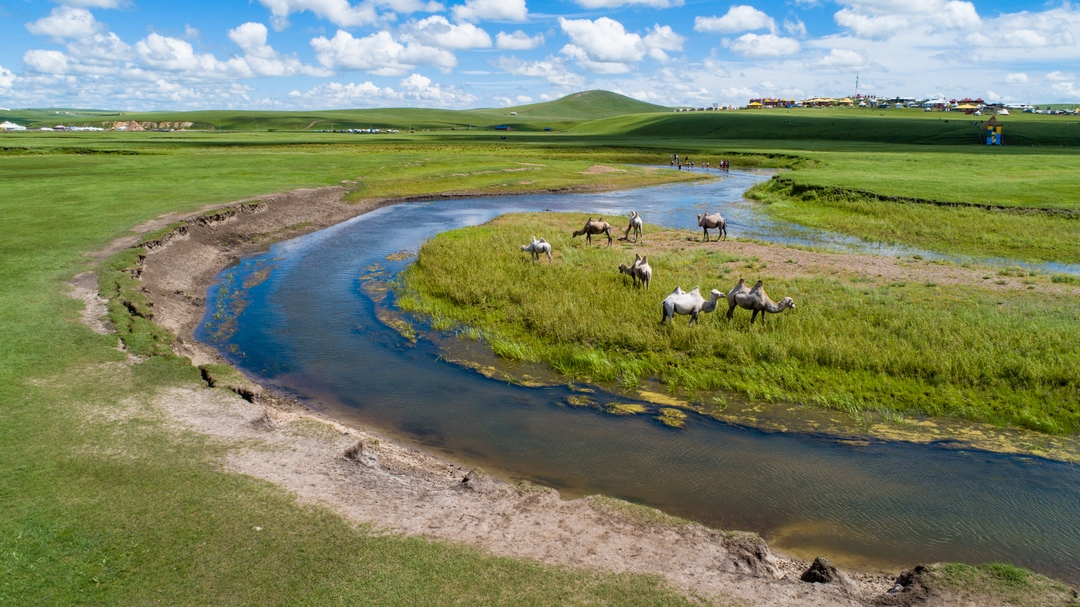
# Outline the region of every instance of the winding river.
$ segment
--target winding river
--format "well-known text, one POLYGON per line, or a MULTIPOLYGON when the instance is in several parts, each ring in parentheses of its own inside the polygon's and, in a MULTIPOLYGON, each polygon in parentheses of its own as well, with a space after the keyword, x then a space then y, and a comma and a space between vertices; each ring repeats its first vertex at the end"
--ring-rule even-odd
MULTIPOLYGON (((691 414, 683 430, 668 429, 648 415, 614 417, 596 409, 566 406, 571 386, 532 388, 500 382, 444 360, 446 336, 411 343, 379 321, 365 280, 391 278, 409 262, 393 253, 417 250, 425 239, 444 230, 481 224, 504 212, 582 210, 612 219, 637 209, 648 222, 690 228, 697 212, 720 210, 739 237, 896 255, 914 251, 871 247, 848 237, 772 222, 741 196, 764 173, 734 172, 717 181, 596 194, 502 197, 401 204, 369 213, 325 230, 282 243, 223 272, 209 296, 208 314, 196 337, 219 348, 228 359, 263 384, 293 394, 346 419, 386 432, 436 454, 511 478, 526 479, 559 489, 566 496, 601 493, 649 505, 717 527, 758 531, 777 549, 805 557, 823 553, 848 566, 895 569, 924 561, 1009 562, 1080 584, 1080 466, 1032 457, 959 449, 952 445, 878 441, 841 441, 825 435, 769 432, 691 414), (232 320, 229 332, 220 331, 222 314, 232 320)), ((601 403, 628 400, 599 390, 589 395, 601 403)))

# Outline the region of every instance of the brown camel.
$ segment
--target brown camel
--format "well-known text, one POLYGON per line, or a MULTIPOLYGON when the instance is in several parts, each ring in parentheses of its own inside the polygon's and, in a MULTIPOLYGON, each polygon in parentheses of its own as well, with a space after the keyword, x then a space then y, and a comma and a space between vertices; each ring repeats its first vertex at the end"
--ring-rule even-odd
POLYGON ((698 225, 703 228, 705 242, 709 242, 708 229, 718 229, 718 242, 720 239, 720 234, 722 234, 725 241, 727 235, 726 222, 719 212, 712 214, 697 214, 698 225))
POLYGON ((763 289, 763 281, 759 280, 752 288, 747 288, 744 280, 740 278, 739 282, 735 286, 727 295, 729 307, 727 318, 731 319, 735 308, 739 307, 752 311, 751 323, 752 325, 760 311, 764 326, 766 313, 778 314, 789 308, 794 310, 795 304, 791 297, 786 297, 778 304, 772 301, 763 289))
POLYGON ((611 225, 601 218, 594 220, 590 217, 581 230, 574 231, 572 234, 573 238, 585 234, 587 244, 591 244, 591 236, 595 234, 606 234, 608 241, 608 246, 611 246, 613 239, 611 235, 611 225))

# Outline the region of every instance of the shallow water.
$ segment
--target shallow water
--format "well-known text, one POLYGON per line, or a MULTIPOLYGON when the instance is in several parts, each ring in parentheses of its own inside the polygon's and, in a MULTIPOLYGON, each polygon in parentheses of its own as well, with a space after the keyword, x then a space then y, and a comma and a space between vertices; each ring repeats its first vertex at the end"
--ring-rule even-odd
MULTIPOLYGON (((804 556, 825 553, 842 563, 893 569, 928 561, 1009 562, 1080 583, 1080 466, 1029 457, 953 449, 946 446, 873 441, 857 445, 818 435, 771 433, 690 414, 682 430, 666 428, 650 415, 615 417, 594 409, 567 406, 568 386, 529 388, 493 380, 441 360, 439 347, 426 340, 413 345, 377 320, 375 303, 364 293, 362 276, 371 276, 373 265, 386 267, 381 279, 394 276, 408 261, 387 262, 390 253, 417 249, 424 239, 444 230, 486 222, 500 213, 549 209, 583 211, 605 216, 618 227, 630 209, 639 210, 647 222, 693 229, 697 212, 721 210, 732 235, 818 246, 863 246, 841 237, 779 224, 762 217, 740 194, 763 174, 733 173, 723 181, 599 194, 494 198, 404 204, 382 209, 320 232, 277 245, 269 253, 248 258, 226 271, 210 294, 207 318, 197 337, 219 347, 232 362, 267 384, 322 404, 335 414, 395 434, 425 449, 512 478, 527 479, 561 489, 566 496, 601 493, 643 503, 718 527, 759 531, 778 548, 804 556), (235 332, 216 334, 215 312, 235 318, 235 332)), ((624 399, 600 391, 588 395, 601 403, 624 399)))

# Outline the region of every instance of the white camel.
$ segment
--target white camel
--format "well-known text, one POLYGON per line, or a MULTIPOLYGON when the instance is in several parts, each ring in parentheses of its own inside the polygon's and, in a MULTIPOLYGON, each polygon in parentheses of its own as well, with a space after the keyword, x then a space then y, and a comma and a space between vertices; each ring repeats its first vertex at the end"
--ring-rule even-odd
POLYGON ((551 245, 542 238, 538 240, 533 235, 532 242, 528 245, 522 245, 521 248, 522 253, 527 251, 531 253, 532 261, 535 262, 539 257, 541 253, 546 254, 549 260, 549 265, 552 261, 551 245))
POLYGON ((651 267, 648 263, 647 256, 643 257, 639 254, 635 254, 635 261, 630 265, 620 264, 618 268, 619 271, 632 277, 634 285, 636 287, 639 280, 647 290, 651 281, 652 273, 651 267))
POLYGON ((631 211, 631 214, 628 226, 625 231, 623 239, 629 241, 629 236, 632 230, 634 232, 635 238, 634 242, 638 242, 641 236, 643 223, 642 219, 637 211, 631 211))
POLYGON ((717 302, 726 295, 715 289, 710 291, 710 299, 706 301, 700 294, 698 287, 687 293, 677 287, 662 303, 662 324, 668 320, 673 319, 675 314, 690 315, 690 325, 694 324, 701 312, 709 313, 715 310, 717 302))
POLYGON ((719 212, 712 214, 697 214, 699 228, 702 227, 704 232, 704 239, 707 243, 709 240, 708 229, 718 229, 718 240, 720 240, 721 233, 725 241, 727 235, 726 222, 719 212))
POLYGON ((728 294, 728 300, 729 308, 727 314, 728 319, 733 318, 734 308, 739 307, 752 311, 751 323, 752 325, 760 311, 764 326, 766 313, 778 314, 787 309, 795 309, 795 303, 791 297, 786 297, 778 304, 772 301, 763 288, 763 281, 759 280, 752 288, 747 288, 742 278, 728 294))

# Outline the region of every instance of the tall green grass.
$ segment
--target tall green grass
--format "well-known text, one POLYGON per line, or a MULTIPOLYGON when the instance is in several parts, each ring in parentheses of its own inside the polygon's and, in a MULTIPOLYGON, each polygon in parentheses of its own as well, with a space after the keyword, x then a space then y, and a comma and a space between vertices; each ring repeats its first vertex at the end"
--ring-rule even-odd
POLYGON ((828 276, 788 278, 781 269, 765 268, 756 260, 725 255, 723 245, 689 246, 686 234, 649 230, 644 246, 587 247, 569 236, 586 218, 578 215, 535 214, 500 218, 488 225, 446 233, 427 242, 403 278, 402 307, 480 328, 498 348, 529 360, 544 362, 572 379, 614 382, 630 387, 652 377, 689 392, 722 388, 767 401, 789 401, 845 410, 890 410, 910 414, 948 416, 1022 426, 1054 434, 1080 431, 1080 313, 1067 296, 1005 294, 974 288, 951 288, 914 284, 853 282, 828 276), (798 309, 769 317, 768 325, 749 325, 749 313, 738 309, 733 321, 725 319, 726 304, 691 328, 683 316, 662 327, 660 301, 675 288, 728 291, 739 278, 763 279, 772 298, 794 297, 798 309), (649 243, 666 238, 674 245, 671 251, 652 251, 648 259, 655 273, 651 290, 634 289, 615 267, 633 259, 634 252, 650 253, 649 243), (556 252, 556 264, 531 263, 517 249, 533 235, 550 240, 556 252))
POLYGON ((766 204, 768 214, 783 220, 859 237, 871 241, 904 245, 932 251, 983 258, 1000 258, 1036 262, 1051 262, 1074 264, 1080 262, 1080 218, 1052 214, 1057 210, 1024 212, 1023 208, 1006 206, 999 209, 987 209, 963 203, 935 204, 939 201, 897 201, 870 193, 842 188, 806 188, 789 179, 774 179, 754 186, 747 195, 766 204))

